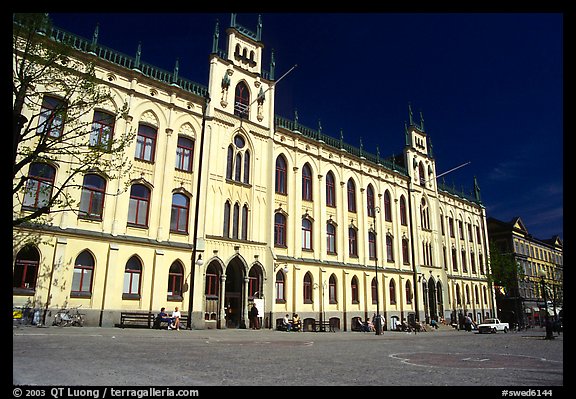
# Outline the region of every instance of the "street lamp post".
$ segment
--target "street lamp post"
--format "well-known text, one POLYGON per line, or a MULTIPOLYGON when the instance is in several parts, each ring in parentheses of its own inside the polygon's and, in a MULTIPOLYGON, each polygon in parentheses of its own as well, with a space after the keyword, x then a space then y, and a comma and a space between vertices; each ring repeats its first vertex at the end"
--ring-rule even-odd
POLYGON ((548 301, 546 289, 545 278, 546 274, 543 270, 540 271, 541 285, 543 295, 545 315, 545 328, 546 334, 545 339, 550 340, 554 339, 553 333, 552 324, 549 317, 548 310, 548 301))
POLYGON ((381 335, 382 330, 381 319, 379 310, 379 291, 378 268, 377 245, 377 238, 376 240, 377 235, 376 230, 376 213, 380 213, 380 208, 377 206, 374 207, 373 218, 374 242, 375 267, 376 292, 376 303, 377 307, 375 325, 376 335, 381 335))

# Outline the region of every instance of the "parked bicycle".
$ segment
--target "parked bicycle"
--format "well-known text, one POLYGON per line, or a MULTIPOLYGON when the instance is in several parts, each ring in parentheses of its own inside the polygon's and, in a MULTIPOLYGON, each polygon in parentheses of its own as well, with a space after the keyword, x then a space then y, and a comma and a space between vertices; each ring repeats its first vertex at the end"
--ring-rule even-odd
POLYGON ((84 319, 84 315, 79 312, 79 307, 77 308, 68 309, 64 308, 60 309, 54 316, 53 326, 58 326, 62 327, 73 326, 83 327, 84 319))

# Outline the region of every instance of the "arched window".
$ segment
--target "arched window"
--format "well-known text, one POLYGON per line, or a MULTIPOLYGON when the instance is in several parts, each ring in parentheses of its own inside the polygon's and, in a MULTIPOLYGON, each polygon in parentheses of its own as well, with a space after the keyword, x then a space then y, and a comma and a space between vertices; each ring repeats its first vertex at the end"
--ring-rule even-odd
POLYGON ((250 95, 248 87, 244 82, 239 82, 236 87, 235 92, 235 97, 234 114, 242 118, 249 118, 249 113, 250 95))
POLYGON ((467 266, 466 253, 464 249, 463 248, 461 252, 462 266, 462 271, 465 273, 469 272, 468 271, 467 266))
POLYGON ((233 170, 234 150, 233 146, 231 143, 228 148, 227 157, 226 178, 226 179, 231 180, 232 180, 233 170))
POLYGON ((250 268, 248 279, 249 277, 248 288, 248 296, 251 298, 262 298, 262 272, 259 266, 255 265, 250 268))
POLYGON ((33 162, 30 166, 26 183, 26 187, 24 192, 23 207, 25 209, 33 210, 47 206, 51 198, 53 189, 56 171, 54 167, 45 163, 33 162))
POLYGON ((394 279, 391 279, 389 285, 389 290, 390 304, 396 304, 396 287, 394 279))
POLYGON ((310 165, 307 163, 303 165, 302 174, 302 199, 308 201, 312 201, 312 173, 310 165))
POLYGON ((479 305, 480 301, 479 298, 478 287, 476 286, 474 286, 474 295, 475 299, 474 300, 477 305, 479 305))
POLYGON ((183 137, 178 137, 176 156, 176 162, 175 166, 177 170, 188 172, 192 172, 192 164, 194 149, 194 143, 191 139, 183 137))
POLYGON ((387 261, 391 262, 394 261, 393 245, 393 241, 392 236, 388 235, 387 234, 386 239, 387 257, 387 261))
POLYGON ((24 290, 32 293, 35 289, 40 259, 40 255, 37 249, 32 245, 26 245, 17 254, 14 266, 13 275, 13 288, 16 290, 24 290))
POLYGON ((210 263, 206 270, 205 293, 206 297, 214 299, 218 297, 219 293, 220 278, 219 274, 218 269, 214 263, 210 263))
POLYGON ((403 264, 408 264, 410 263, 409 256, 409 246, 408 239, 404 238, 403 240, 402 238, 402 256, 403 264))
POLYGON ((367 188, 367 211, 368 217, 374 217, 375 215, 375 201, 374 190, 371 184, 369 184, 367 188))
POLYGON ((98 220, 102 220, 103 208, 105 194, 106 182, 101 176, 94 174, 85 174, 83 181, 79 209, 79 217, 98 220))
POLYGON ((384 205, 385 221, 392 222, 392 212, 391 197, 390 193, 387 189, 384 193, 384 205))
POLYGON ((49 96, 44 96, 41 109, 39 116, 39 122, 37 131, 39 135, 46 135, 50 138, 58 138, 62 136, 64 126, 64 122, 66 118, 66 110, 67 106, 65 102, 57 98, 49 96))
POLYGON ((244 178, 243 182, 247 184, 249 184, 250 174, 250 151, 246 150, 244 154, 244 178))
POLYGON ((378 283, 376 278, 373 278, 371 281, 371 292, 372 304, 377 304, 378 302, 377 295, 378 297, 378 283))
POLYGON ((241 181, 241 175, 242 159, 242 155, 239 153, 237 153, 235 159, 235 167, 234 180, 237 181, 241 181))
POLYGON ((283 214, 278 212, 275 215, 274 243, 275 247, 286 247, 286 218, 283 214))
POLYGON ((142 268, 141 262, 138 257, 132 256, 127 263, 125 267, 124 277, 123 292, 123 299, 140 299, 140 288, 142 268))
POLYGON ((276 274, 275 284, 276 294, 276 303, 285 303, 285 277, 283 271, 278 271, 276 274))
POLYGON ((242 209, 242 227, 241 231, 242 231, 241 235, 241 239, 246 240, 247 240, 248 230, 248 206, 245 204, 242 209))
POLYGON ((174 261, 169 269, 167 299, 170 300, 182 300, 182 290, 184 278, 184 270, 182 265, 180 261, 174 261))
POLYGON ((226 201, 224 206, 224 210, 223 231, 223 237, 228 238, 230 233, 230 221, 231 205, 229 201, 226 201))
POLYGON ((410 280, 407 280, 405 286, 406 302, 407 304, 411 304, 412 302, 412 289, 410 280))
POLYGON ((115 123, 115 116, 109 113, 100 111, 95 111, 93 117, 92 128, 89 139, 89 147, 97 147, 105 151, 110 149, 115 123))
POLYGON ((461 300, 460 289, 458 284, 456 284, 456 300, 458 305, 461 305, 461 300))
POLYGON ((143 227, 147 227, 149 203, 150 199, 150 190, 146 186, 139 184, 134 184, 131 188, 128 217, 128 225, 143 227))
POLYGON ((303 217, 302 222, 302 249, 307 250, 312 250, 312 222, 308 219, 303 217))
POLYGON ((157 129, 153 127, 143 124, 139 124, 138 128, 135 158, 141 160, 150 162, 154 162, 155 154, 155 147, 157 135, 157 129))
POLYGON ((304 277, 303 280, 303 302, 307 304, 309 304, 313 303, 312 296, 312 277, 310 273, 311 272, 307 272, 304 277))
POLYGON ((239 237, 239 212, 240 212, 238 203, 235 203, 233 208, 232 229, 232 238, 238 239, 239 237))
POLYGON ((376 259, 377 255, 376 250, 377 252, 376 245, 376 236, 374 232, 370 231, 368 234, 369 252, 369 258, 372 260, 376 259))
POLYGON ((423 229, 430 230, 430 226, 429 209, 428 205, 425 199, 423 197, 422 199, 420 209, 420 211, 421 225, 423 229))
POLYGON ((336 252, 336 230, 335 226, 331 223, 327 222, 327 253, 330 254, 335 254, 336 252))
POLYGON ((90 252, 85 250, 78 255, 75 261, 74 266, 73 276, 71 290, 71 296, 88 296, 91 294, 92 282, 95 264, 94 259, 90 252))
POLYGON ((348 211, 350 212, 356 212, 356 191, 355 184, 352 178, 350 178, 347 183, 347 189, 348 211))
POLYGON ((352 280, 351 281, 351 299, 353 304, 355 304, 359 303, 359 289, 358 280, 356 276, 353 276, 352 280))
POLYGON ((458 270, 457 257, 456 253, 456 249, 454 248, 452 248, 452 261, 453 271, 457 272, 458 270))
POLYGON ((189 205, 189 198, 184 195, 179 193, 175 193, 172 197, 171 219, 170 222, 170 231, 174 232, 183 233, 188 233, 189 205))
POLYGON ((349 248, 349 256, 353 257, 357 257, 358 256, 357 243, 357 233, 355 228, 351 227, 350 226, 348 230, 349 248))
POLYGON ((425 186, 426 182, 426 179, 424 167, 421 161, 419 164, 419 178, 420 184, 421 186, 425 186))
POLYGON ((287 167, 286 160, 283 155, 279 155, 276 160, 276 168, 275 189, 276 193, 283 194, 287 194, 287 167))
POLYGON ((330 304, 336 304, 337 302, 337 286, 336 275, 332 274, 329 279, 328 289, 329 301, 330 304))
POLYGON ((334 207, 336 206, 335 187, 335 181, 333 173, 329 171, 326 176, 326 205, 329 206, 334 207))
POLYGON ((401 194, 400 201, 400 217, 401 225, 407 226, 407 216, 406 201, 404 196, 402 195, 401 194))

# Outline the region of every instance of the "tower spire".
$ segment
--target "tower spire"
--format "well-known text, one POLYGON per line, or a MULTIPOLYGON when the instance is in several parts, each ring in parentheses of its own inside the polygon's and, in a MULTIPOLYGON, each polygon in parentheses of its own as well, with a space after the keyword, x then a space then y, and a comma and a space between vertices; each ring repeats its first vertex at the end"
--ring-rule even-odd
POLYGON ((219 32, 219 21, 220 20, 216 19, 215 29, 214 31, 213 42, 212 53, 216 53, 218 52, 219 32))
POLYGON ((262 25, 262 17, 260 14, 258 17, 258 22, 256 35, 256 39, 257 41, 261 41, 262 25))

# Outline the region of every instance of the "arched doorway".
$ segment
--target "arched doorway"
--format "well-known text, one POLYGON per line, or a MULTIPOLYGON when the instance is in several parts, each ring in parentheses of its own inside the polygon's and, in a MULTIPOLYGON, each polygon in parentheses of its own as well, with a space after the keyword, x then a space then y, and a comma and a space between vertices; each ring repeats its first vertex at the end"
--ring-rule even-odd
POLYGON ((436 298, 436 286, 433 278, 431 277, 428 281, 428 297, 429 309, 430 319, 438 321, 437 301, 436 298))
POLYGON ((243 302, 244 298, 243 292, 245 271, 244 265, 240 259, 236 257, 230 261, 226 269, 225 296, 226 328, 246 328, 243 309, 245 307, 243 302))

